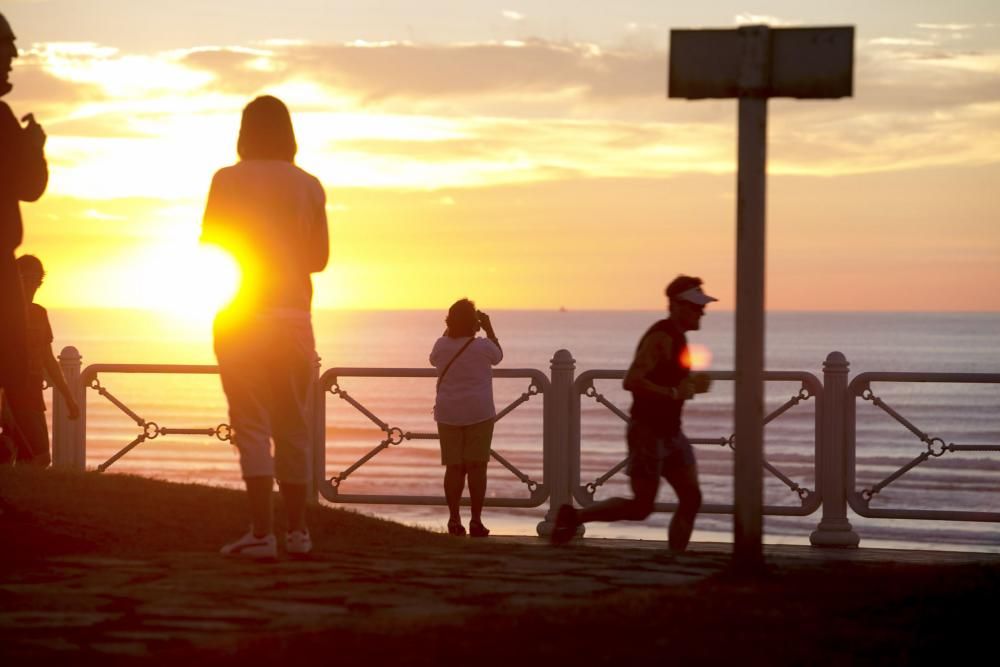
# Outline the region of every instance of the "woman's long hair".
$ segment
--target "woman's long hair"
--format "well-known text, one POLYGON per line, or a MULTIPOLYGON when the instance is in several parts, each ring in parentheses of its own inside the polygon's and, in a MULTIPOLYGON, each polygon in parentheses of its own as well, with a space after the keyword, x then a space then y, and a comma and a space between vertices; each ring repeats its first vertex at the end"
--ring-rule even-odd
POLYGON ((297 146, 289 112, 284 103, 272 96, 260 96, 249 103, 243 110, 237 148, 240 158, 244 160, 278 160, 294 162, 297 146))

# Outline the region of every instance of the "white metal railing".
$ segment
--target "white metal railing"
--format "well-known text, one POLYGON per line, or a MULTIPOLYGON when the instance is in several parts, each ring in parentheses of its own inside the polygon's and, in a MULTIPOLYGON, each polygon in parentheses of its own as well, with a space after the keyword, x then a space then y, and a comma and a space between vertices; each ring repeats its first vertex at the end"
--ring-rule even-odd
POLYGON ((907 383, 1000 384, 1000 374, 976 373, 920 373, 900 372, 890 373, 866 372, 855 377, 848 386, 849 399, 846 406, 847 478, 848 500, 852 509, 861 516, 877 518, 958 520, 965 521, 1000 522, 1000 512, 989 512, 931 509, 873 508, 870 503, 880 492, 924 464, 947 455, 959 455, 970 452, 1000 452, 1000 444, 956 444, 922 430, 872 390, 872 384, 907 383), (858 399, 870 403, 908 431, 924 447, 913 458, 881 480, 862 489, 858 489, 856 455, 857 448, 856 415, 858 399))
MULTIPOLYGON (((399 426, 390 425, 341 387, 341 379, 349 377, 414 378, 436 378, 436 369, 388 368, 330 368, 319 379, 319 407, 317 414, 326 415, 326 397, 330 395, 348 404, 379 428, 386 436, 378 445, 346 469, 319 483, 320 492, 329 502, 379 504, 442 505, 447 503, 444 496, 365 494, 342 494, 339 487, 354 472, 383 451, 409 440, 438 440, 438 433, 405 430, 399 426)), ((538 507, 548 498, 548 491, 544 484, 530 478, 494 449, 490 455, 525 485, 530 495, 526 498, 502 497, 489 497, 485 499, 486 506, 519 507, 538 507)), ((530 380, 529 386, 517 399, 497 413, 495 422, 500 422, 520 405, 537 395, 545 395, 550 383, 544 373, 534 369, 497 369, 493 371, 493 378, 525 378, 530 380)), ((546 445, 544 434, 551 431, 543 426, 543 451, 546 445)))
MULTIPOLYGON (((870 501, 883 489, 928 460, 950 453, 1000 451, 1000 444, 955 444, 925 433, 872 392, 871 383, 928 382, 1000 385, 1000 373, 862 373, 848 385, 848 362, 842 353, 832 352, 824 363, 823 380, 804 372, 765 372, 765 381, 799 383, 799 391, 765 418, 765 424, 779 418, 805 400, 816 399, 812 445, 815 491, 766 460, 763 467, 797 497, 798 504, 764 505, 765 514, 803 516, 822 510, 821 520, 809 538, 816 546, 856 546, 860 540, 847 518, 848 505, 860 516, 884 518, 1000 522, 1000 513, 942 509, 873 508, 870 501), (926 447, 922 453, 875 485, 857 490, 856 402, 858 398, 872 403, 912 433, 926 447)), ((495 369, 494 378, 528 379, 528 389, 498 413, 498 421, 522 404, 538 396, 542 401, 542 480, 532 479, 495 450, 491 455, 527 487, 528 496, 487 499, 487 505, 536 508, 548 501, 547 511, 537 530, 547 535, 560 505, 575 501, 582 506, 593 502, 596 489, 626 466, 623 460, 592 482, 581 482, 581 401, 585 398, 598 402, 623 421, 629 417, 596 389, 595 380, 621 380, 624 370, 590 370, 575 376, 575 360, 567 350, 558 350, 552 358, 548 376, 537 369, 495 369)), ((436 440, 436 433, 407 430, 384 421, 340 386, 343 378, 434 378, 434 369, 362 368, 330 368, 320 375, 317 361, 311 417, 314 432, 310 496, 316 502, 321 494, 329 502, 379 504, 445 504, 444 497, 419 495, 342 494, 340 485, 355 471, 377 455, 408 440, 436 440), (381 442, 354 464, 329 478, 326 473, 327 403, 331 396, 352 406, 385 434, 381 442)), ((53 465, 82 470, 86 469, 87 429, 87 390, 96 392, 130 418, 139 429, 134 439, 96 469, 103 471, 138 445, 166 435, 198 435, 225 441, 231 436, 228 423, 201 427, 165 427, 136 413, 99 382, 102 374, 217 374, 214 365, 124 364, 96 364, 83 368, 78 350, 66 346, 59 358, 65 378, 81 409, 78 420, 69 420, 65 403, 58 391, 53 394, 53 465)), ((732 434, 715 438, 699 436, 692 439, 694 445, 738 447, 732 434)), ((705 504, 702 512, 733 513, 732 504, 705 504)), ((719 370, 708 374, 717 382, 732 382, 735 373, 719 370)), ((674 503, 659 503, 658 511, 674 511, 674 503)))

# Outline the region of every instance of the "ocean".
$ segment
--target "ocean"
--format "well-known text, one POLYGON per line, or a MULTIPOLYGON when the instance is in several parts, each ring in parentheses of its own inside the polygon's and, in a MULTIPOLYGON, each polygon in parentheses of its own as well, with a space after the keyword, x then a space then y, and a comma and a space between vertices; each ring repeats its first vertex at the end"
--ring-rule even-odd
MULTIPOLYGON (((850 379, 862 372, 1000 373, 1000 313, 898 313, 774 312, 767 316, 766 370, 808 372, 822 380, 823 361, 831 351, 842 351, 850 363, 850 379)), ((623 311, 498 311, 490 313, 506 355, 501 368, 539 369, 547 375, 554 352, 565 348, 574 356, 577 375, 591 369, 626 369, 639 336, 662 313, 623 311)), ((213 363, 209 322, 141 310, 50 310, 56 353, 69 344, 81 352, 84 366, 100 363, 213 363)), ((428 368, 427 356, 443 326, 443 311, 317 311, 313 319, 322 367, 428 368)), ((951 444, 1000 446, 1000 384, 874 383, 874 393, 918 428, 951 444)), ((1000 512, 1000 451, 962 451, 928 459, 885 487, 871 502, 874 508, 1000 512)), ((218 376, 101 374, 101 384, 142 418, 170 428, 209 428, 228 421, 218 376)), ((230 444, 209 437, 168 435, 145 441, 104 472, 136 474, 171 480, 241 487, 236 455, 230 444)), ((382 451, 340 485, 341 494, 442 495, 437 440, 413 439, 382 451)), ((868 518, 847 514, 863 546, 1000 551, 1000 527, 997 523, 868 518)), ((382 421, 405 432, 432 433, 433 378, 341 378, 340 386, 382 421)), ((920 455, 927 447, 902 425, 868 402, 858 400, 857 489, 870 488, 920 455)), ((808 398, 766 426, 765 458, 796 484, 815 491, 813 424, 816 400, 808 398)), ((542 397, 534 396, 507 415, 497 426, 493 448, 531 480, 542 481, 542 397)), ((342 471, 376 447, 384 436, 366 416, 333 395, 327 395, 327 478, 342 471)), ((624 423, 603 406, 584 395, 581 454, 581 482, 596 481, 624 458, 624 423)), ((88 468, 94 468, 136 437, 139 429, 125 413, 93 391, 88 391, 88 468)), ((685 430, 691 438, 720 441, 732 434, 732 382, 717 382, 710 393, 690 402, 685 409, 685 430)), ((697 364, 711 371, 733 370, 733 313, 709 309, 700 331, 689 333, 697 364)), ((732 451, 716 443, 696 447, 706 504, 732 503, 732 451)), ((442 506, 364 505, 346 506, 414 525, 443 529, 448 514, 442 506)), ((548 504, 533 509, 487 508, 483 521, 497 534, 533 534, 548 504)), ((820 518, 819 511, 805 517, 765 516, 765 542, 805 544, 820 518)), ((657 513, 643 523, 588 524, 588 536, 663 539, 668 516, 657 513)), ((702 513, 697 520, 695 541, 731 541, 731 515, 702 513)), ((528 498, 527 485, 494 461, 490 469, 490 496, 528 498)), ((799 497, 775 476, 765 473, 765 503, 797 508, 799 497)), ((495 380, 495 402, 500 410, 528 391, 528 379, 495 380)), ((766 404, 769 412, 799 394, 798 382, 768 382, 766 404)), ((594 389, 626 412, 630 401, 617 380, 598 380, 594 389)), ((627 493, 627 479, 619 472, 596 490, 596 499, 627 493)), ((672 503, 672 491, 664 484, 659 500, 672 503)))

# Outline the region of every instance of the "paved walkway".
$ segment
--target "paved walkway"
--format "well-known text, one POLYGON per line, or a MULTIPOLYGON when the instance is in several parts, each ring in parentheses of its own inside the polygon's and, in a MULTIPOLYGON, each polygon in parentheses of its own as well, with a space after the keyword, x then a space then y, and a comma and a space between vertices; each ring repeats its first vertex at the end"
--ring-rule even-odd
MULTIPOLYGON (((685 586, 725 571, 730 563, 730 546, 699 544, 680 558, 670 558, 659 543, 589 539, 556 549, 535 538, 493 537, 483 541, 468 540, 393 549, 387 552, 323 551, 306 560, 284 560, 267 564, 225 560, 212 553, 163 553, 147 557, 61 556, 19 571, 7 571, 0 579, 0 645, 6 655, 40 660, 87 658, 96 662, 119 657, 143 658, 175 650, 233 647, 260 635, 331 629, 359 619, 395 623, 412 619, 425 620, 492 608, 586 603, 598 596, 626 589, 638 590, 685 586)), ((876 550, 822 550, 805 547, 767 547, 768 562, 773 571, 791 567, 823 567, 827 561, 946 563, 983 563, 1000 567, 1000 555, 876 550)))

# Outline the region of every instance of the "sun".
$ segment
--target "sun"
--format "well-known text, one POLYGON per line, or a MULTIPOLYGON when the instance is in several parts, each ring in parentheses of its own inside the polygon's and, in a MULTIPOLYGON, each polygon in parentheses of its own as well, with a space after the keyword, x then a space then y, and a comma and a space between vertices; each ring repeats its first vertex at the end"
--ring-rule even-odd
POLYGON ((168 249, 164 248, 144 264, 137 279, 139 283, 136 287, 141 291, 146 306, 170 316, 192 323, 210 322, 216 313, 234 298, 240 279, 240 269, 232 256, 216 246, 205 245, 192 241, 168 249))

